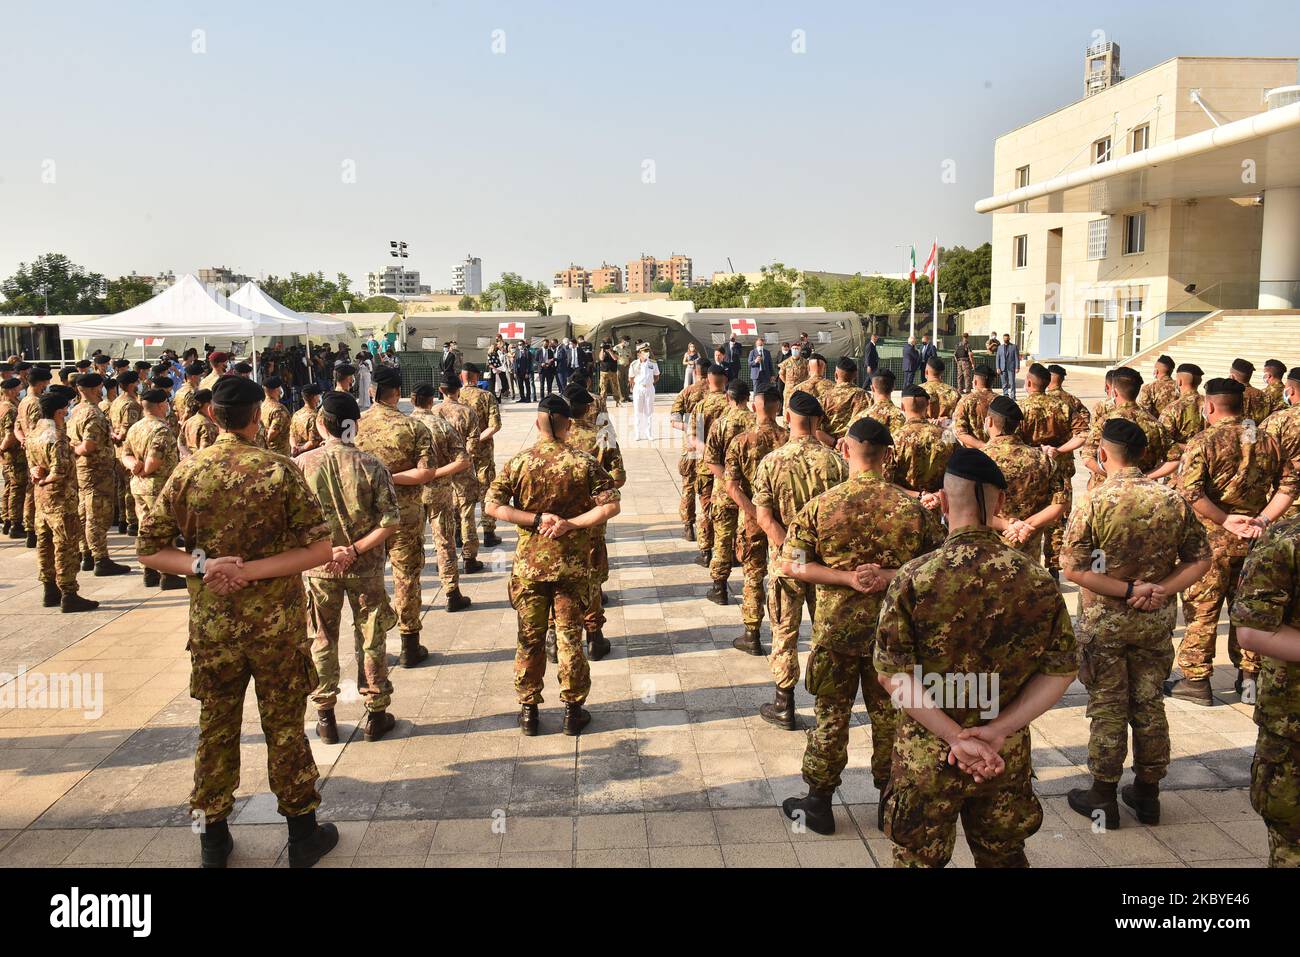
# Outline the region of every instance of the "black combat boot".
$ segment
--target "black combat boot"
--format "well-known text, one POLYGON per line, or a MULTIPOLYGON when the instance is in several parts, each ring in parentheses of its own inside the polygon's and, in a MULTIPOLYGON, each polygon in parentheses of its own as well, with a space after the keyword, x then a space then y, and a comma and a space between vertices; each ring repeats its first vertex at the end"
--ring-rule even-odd
POLYGON ((464 563, 464 574, 473 574, 482 571, 484 567, 484 563, 476 559, 466 559, 464 563))
POLYGON ((1189 679, 1184 677, 1176 681, 1166 681, 1163 689, 1166 696, 1189 701, 1202 706, 1213 706, 1213 697, 1209 679, 1189 679))
POLYGON ((117 530, 119 534, 126 534, 127 532, 128 524, 125 518, 119 518, 117 522, 117 530))
POLYGON ((61 592, 56 583, 50 582, 44 582, 43 587, 44 592, 43 599, 43 607, 58 607, 61 603, 61 592))
POLYGON ((833 834, 836 828, 832 808, 833 791, 824 791, 810 786, 807 796, 801 798, 793 797, 787 798, 782 805, 783 814, 792 821, 802 821, 808 829, 818 834, 827 835, 833 834))
POLYGON ((143 581, 145 587, 150 588, 158 587, 161 581, 161 573, 154 569, 146 568, 144 572, 143 581))
POLYGON ((447 603, 446 608, 447 612, 452 613, 460 611, 471 606, 471 600, 462 594, 458 588, 447 592, 447 603))
POLYGON ((762 705, 759 710, 760 716, 767 722, 785 730, 797 730, 797 724, 793 688, 787 689, 776 688, 773 702, 762 705))
POLYGON ((612 603, 603 589, 600 592, 600 600, 603 607, 608 605, 612 603))
POLYGON ((371 742, 379 740, 395 727, 396 722, 393 716, 386 711, 368 711, 363 730, 365 740, 371 742))
POLYGON ((592 631, 588 631, 586 635, 587 641, 588 656, 590 660, 600 660, 610 652, 611 646, 609 640, 604 637, 600 629, 592 631))
POLYGON ((81 557, 81 571, 92 571, 95 565, 95 559, 91 553, 84 553, 81 557))
POLYGON ((328 823, 321 825, 317 823, 315 811, 286 819, 289 833, 288 850, 290 868, 310 868, 336 846, 339 838, 338 830, 334 824, 328 823))
POLYGON ((1072 789, 1067 795, 1067 802, 1071 809, 1083 816, 1096 820, 1097 812, 1102 812, 1105 830, 1114 830, 1120 827, 1120 816, 1116 798, 1117 782, 1101 782, 1094 777, 1092 787, 1088 789, 1072 789))
POLYGON ((127 527, 126 534, 133 537, 138 536, 139 527, 137 522, 130 522, 127 527))
POLYGON ((522 704, 518 719, 519 726, 523 735, 528 736, 535 736, 538 732, 538 708, 536 704, 522 704))
POLYGON ((684 525, 683 539, 687 541, 696 541, 696 536, 693 523, 687 522, 684 525))
POLYGON ((714 581, 706 597, 711 601, 719 605, 725 605, 729 604, 729 597, 727 583, 726 581, 714 581))
POLYGON ((27 533, 22 520, 15 521, 9 530, 8 537, 13 540, 26 539, 27 533))
POLYGON ((885 816, 888 793, 888 781, 873 781, 878 792, 879 799, 877 813, 877 827, 880 832, 884 834, 885 822, 885 816))
POLYGON ((60 605, 62 613, 72 613, 93 611, 99 607, 99 601, 86 599, 75 593, 62 593, 60 605))
POLYGON ((695 564, 706 569, 710 567, 712 559, 710 550, 702 550, 694 561, 695 564))
POLYGON ((462 533, 458 530, 455 534, 455 548, 459 550, 464 547, 464 543, 462 533))
POLYGON ((169 590, 181 590, 187 588, 185 579, 179 576, 169 574, 161 576, 160 589, 164 591, 169 590))
POLYGON ((752 630, 748 629, 740 636, 733 640, 732 644, 733 648, 754 656, 760 656, 764 655, 760 637, 760 632, 757 628, 752 630))
POLYGON ((129 566, 112 561, 109 557, 106 556, 95 561, 93 570, 96 577, 106 577, 122 575, 131 573, 132 569, 129 566))
POLYGON ((1137 780, 1132 784, 1124 786, 1119 793, 1123 802, 1133 810, 1141 823, 1148 825, 1158 825, 1160 819, 1159 782, 1144 782, 1137 780))
POLYGON ((399 666, 406 668, 413 668, 428 657, 428 650, 419 643, 420 633, 403 633, 401 637, 402 647, 399 659, 399 666))
POLYGON ((1048 569, 1049 573, 1055 582, 1059 585, 1060 581, 1060 572, 1058 568, 1050 567, 1048 569))
POLYGON ((26 535, 25 548, 33 549, 37 547, 37 537, 36 532, 29 529, 26 535))
POLYGON ((500 545, 502 541, 494 532, 485 532, 482 539, 482 543, 483 547, 491 548, 500 545))
POLYGON ((564 706, 562 730, 565 735, 578 736, 581 732, 591 721, 591 714, 578 703, 566 702, 564 706))
POLYGON ((208 824, 200 834, 201 852, 201 868, 225 868, 234 845, 227 820, 223 820, 218 822, 208 824))
POLYGON ((557 637, 554 628, 549 628, 546 634, 545 641, 545 651, 547 659, 551 664, 558 664, 558 660, 557 637))
POLYGON ((6 519, 0 526, 0 533, 6 536, 9 534, 11 527, 11 522, 6 519))
POLYGON ((323 744, 337 744, 339 740, 338 731, 334 709, 325 710, 321 709, 318 713, 318 719, 316 727, 318 738, 323 744))

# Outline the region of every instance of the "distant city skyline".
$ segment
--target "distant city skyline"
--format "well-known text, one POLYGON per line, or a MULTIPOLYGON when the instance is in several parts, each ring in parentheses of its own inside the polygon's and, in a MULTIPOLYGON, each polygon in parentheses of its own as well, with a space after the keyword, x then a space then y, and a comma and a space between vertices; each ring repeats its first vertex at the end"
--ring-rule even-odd
POLYGON ((640 252, 681 250, 694 259, 695 275, 754 270, 770 262, 841 273, 901 271, 906 244, 978 245, 990 239, 991 225, 972 205, 991 191, 994 137, 1081 98, 1079 58, 1099 32, 1122 44, 1129 77, 1176 55, 1288 56, 1300 53, 1300 8, 1283 2, 1222 4, 1191 0, 1174 8, 1105 2, 1063 10, 1000 3, 870 7, 846 2, 687 4, 669 0, 632 32, 607 3, 394 3, 374 18, 338 1, 294 8, 241 2, 141 5, 7 3, 0 43, 0 87, 23 94, 0 100, 0 278, 44 252, 59 252, 105 276, 192 272, 219 263, 251 276, 344 272, 360 290, 395 237, 409 242, 408 266, 442 289, 469 248, 482 260, 484 287, 506 270, 549 285, 559 264, 631 259, 640 252), (615 106, 599 119, 574 120, 559 105, 596 89, 615 106), (623 109, 629 88, 649 77, 655 84, 654 110, 623 109))

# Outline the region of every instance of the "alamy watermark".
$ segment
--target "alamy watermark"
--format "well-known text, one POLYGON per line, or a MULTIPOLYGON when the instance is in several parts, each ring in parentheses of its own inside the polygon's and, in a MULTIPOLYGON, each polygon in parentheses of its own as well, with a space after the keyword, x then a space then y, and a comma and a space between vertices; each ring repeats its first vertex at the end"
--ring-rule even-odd
POLYGON ((0 671, 0 711, 13 709, 42 710, 81 710, 85 718, 92 720, 102 717, 104 709, 104 677, 102 673, 28 672, 24 667, 16 674, 0 671))

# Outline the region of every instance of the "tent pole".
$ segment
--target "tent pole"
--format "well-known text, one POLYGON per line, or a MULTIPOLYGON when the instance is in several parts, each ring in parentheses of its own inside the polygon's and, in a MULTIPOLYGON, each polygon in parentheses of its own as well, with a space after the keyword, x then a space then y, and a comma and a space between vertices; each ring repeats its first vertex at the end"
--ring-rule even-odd
POLYGON ((253 371, 252 375, 253 381, 260 381, 257 362, 257 350, 256 333, 254 332, 252 336, 252 361, 253 371))

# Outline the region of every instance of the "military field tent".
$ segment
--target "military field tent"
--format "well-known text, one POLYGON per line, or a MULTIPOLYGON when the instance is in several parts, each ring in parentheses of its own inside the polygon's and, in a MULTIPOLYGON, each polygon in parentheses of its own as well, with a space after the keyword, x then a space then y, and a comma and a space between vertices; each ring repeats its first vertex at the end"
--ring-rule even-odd
POLYGON ((843 354, 860 360, 868 334, 862 318, 854 312, 831 312, 810 308, 786 309, 709 309, 686 314, 684 318, 687 331, 706 347, 707 354, 711 357, 715 348, 730 339, 733 331, 733 321, 738 328, 737 339, 743 346, 741 377, 748 381, 749 372, 745 359, 760 334, 775 362, 779 362, 780 343, 797 341, 801 332, 806 332, 816 351, 825 356, 832 364, 843 354))
POLYGON ((538 346, 543 338, 562 339, 572 333, 568 315, 546 315, 533 311, 440 311, 406 315, 406 349, 399 354, 405 392, 423 383, 437 384, 446 342, 456 341, 464 361, 483 365, 488 349, 501 331, 508 341, 518 341, 526 338, 530 346, 538 346))
POLYGON ((617 343, 625 333, 629 336, 634 346, 643 341, 650 342, 653 356, 662 371, 655 391, 661 393, 681 391, 684 380, 683 357, 692 340, 702 356, 711 356, 711 347, 696 337, 681 323, 674 319, 651 313, 637 311, 604 320, 586 333, 587 339, 598 348, 600 343, 607 339, 617 343))

